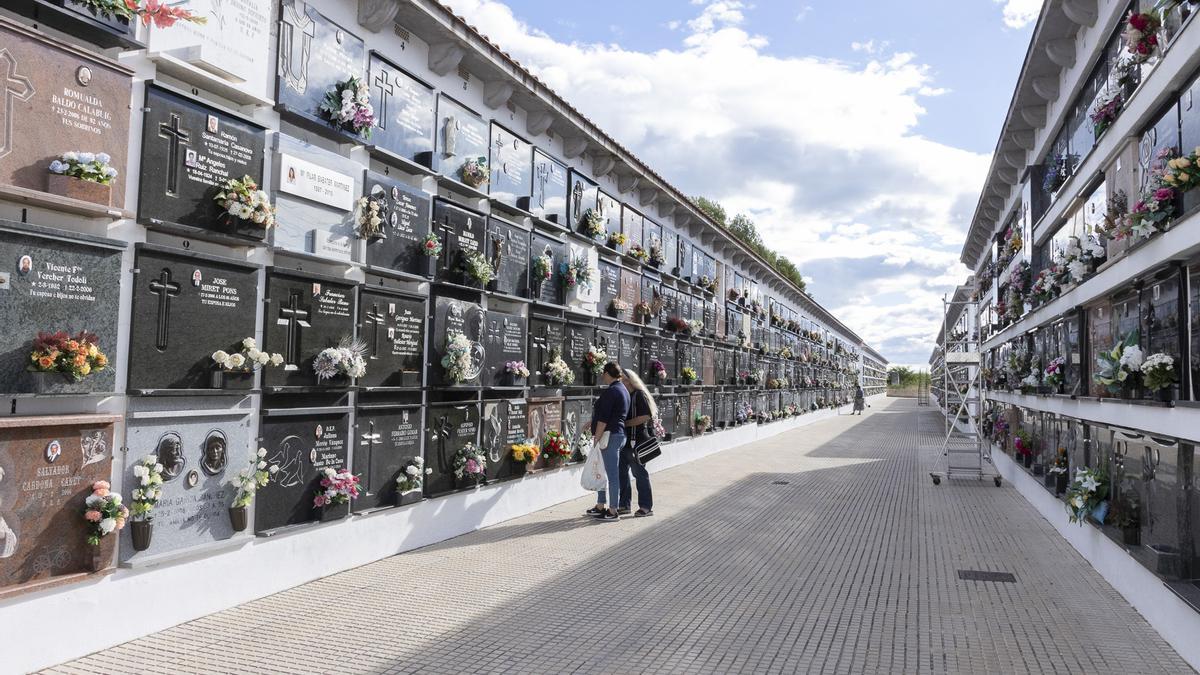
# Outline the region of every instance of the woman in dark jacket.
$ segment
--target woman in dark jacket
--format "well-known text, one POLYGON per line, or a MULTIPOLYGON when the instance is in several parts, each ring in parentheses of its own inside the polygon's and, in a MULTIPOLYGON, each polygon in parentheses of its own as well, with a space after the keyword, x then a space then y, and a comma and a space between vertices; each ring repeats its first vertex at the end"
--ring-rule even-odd
POLYGON ((624 369, 622 377, 622 382, 631 395, 630 413, 625 423, 628 441, 620 456, 619 470, 620 478, 620 503, 618 512, 624 514, 630 511, 632 498, 631 491, 630 470, 636 482, 639 510, 634 513, 634 517, 644 517, 653 515, 653 503, 651 485, 647 468, 638 461, 632 450, 639 444, 654 434, 654 420, 657 416, 657 407, 645 384, 635 372, 629 369, 624 369))

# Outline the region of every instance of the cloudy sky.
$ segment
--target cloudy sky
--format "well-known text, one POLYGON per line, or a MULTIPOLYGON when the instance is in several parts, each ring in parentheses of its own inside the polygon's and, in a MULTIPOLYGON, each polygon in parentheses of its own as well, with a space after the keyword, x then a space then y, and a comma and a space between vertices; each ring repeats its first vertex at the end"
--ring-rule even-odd
POLYGON ((1042 0, 940 0, 843 2, 839 0, 610 0, 588 3, 555 0, 443 0, 681 190, 721 201, 730 213, 745 212, 754 219, 768 244, 798 264, 816 298, 896 364, 926 364, 941 317, 943 294, 967 276, 957 259, 1042 0))

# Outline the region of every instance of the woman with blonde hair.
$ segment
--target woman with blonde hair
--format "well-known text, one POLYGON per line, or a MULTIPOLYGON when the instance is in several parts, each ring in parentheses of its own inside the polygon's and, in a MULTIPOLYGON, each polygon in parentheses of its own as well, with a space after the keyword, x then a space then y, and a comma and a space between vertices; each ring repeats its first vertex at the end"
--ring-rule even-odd
POLYGON ((639 518, 653 515, 653 506, 652 493, 648 470, 636 457, 633 450, 640 443, 654 434, 654 421, 658 414, 656 403, 638 374, 630 369, 623 369, 622 381, 631 396, 629 415, 625 422, 628 439, 620 457, 619 467, 620 483, 620 502, 617 513, 629 513, 632 500, 630 474, 631 470, 636 483, 639 510, 632 515, 639 518))

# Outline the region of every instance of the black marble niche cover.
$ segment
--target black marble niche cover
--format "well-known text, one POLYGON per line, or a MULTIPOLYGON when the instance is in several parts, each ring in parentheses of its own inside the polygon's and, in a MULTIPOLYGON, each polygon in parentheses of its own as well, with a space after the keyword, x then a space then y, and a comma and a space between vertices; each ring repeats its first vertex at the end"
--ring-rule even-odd
POLYGON ((496 273, 490 290, 516 297, 526 297, 528 290, 530 257, 530 232, 524 228, 493 216, 489 216, 483 250, 496 273))
POLYGON ((535 216, 564 227, 568 227, 567 211, 568 179, 568 169, 566 165, 536 147, 533 150, 533 164, 530 196, 518 202, 518 206, 530 212, 535 216))
POLYGON ((301 0, 283 0, 280 13, 276 89, 276 109, 299 120, 333 129, 332 125, 318 110, 327 93, 337 84, 353 76, 363 80, 366 76, 366 47, 362 39, 324 16, 311 5, 301 0))
POLYGON ((599 185, 574 169, 570 169, 568 173, 569 189, 567 201, 570 230, 582 231, 584 215, 590 210, 596 209, 599 192, 599 185))
POLYGON ((429 156, 434 148, 434 135, 437 97, 433 87, 420 80, 375 51, 369 53, 369 83, 376 122, 370 141, 376 148, 406 160, 416 162, 420 156, 429 156))
POLYGON ((397 480, 403 467, 414 458, 423 458, 421 445, 423 437, 422 409, 416 406, 358 409, 352 472, 360 477, 361 495, 353 504, 354 512, 392 506, 396 503, 397 480))
MULTIPOLYGON (((489 155, 489 125, 479 114, 443 93, 438 96, 436 127, 436 141, 434 153, 427 163, 423 154, 418 159, 443 175, 463 184, 462 171, 467 162, 487 162, 489 155)), ((483 193, 487 191, 488 185, 482 185, 475 188, 483 193)))
MULTIPOLYGON (((492 310, 485 312, 485 323, 482 341, 484 353, 483 385, 488 386, 523 386, 527 380, 508 375, 506 368, 507 362, 526 361, 527 335, 526 319, 518 315, 492 310)), ((526 364, 532 373, 534 368, 526 364)))
POLYGON ((122 17, 105 15, 80 0, 13 0, 4 4, 7 8, 31 19, 38 24, 49 27, 106 49, 116 47, 132 50, 145 48, 145 44, 136 38, 136 23, 122 17))
POLYGON ((532 262, 530 269, 530 297, 534 300, 549 304, 562 305, 564 301, 564 288, 561 280, 560 267, 568 258, 567 246, 565 242, 539 232, 533 232, 531 236, 530 251, 530 260, 537 256, 548 254, 551 258, 553 272, 550 279, 542 281, 533 275, 532 262))
POLYGON ((258 491, 254 501, 255 517, 255 531, 259 533, 290 525, 295 525, 315 520, 319 515, 312 504, 325 468, 340 470, 346 468, 349 448, 349 416, 346 412, 332 411, 328 413, 295 415, 264 415, 261 426, 262 445, 267 451, 266 462, 280 467, 272 481, 258 491))
POLYGON ((674 395, 663 395, 656 398, 661 423, 667 440, 672 440, 676 435, 677 422, 676 407, 677 401, 681 398, 674 395))
POLYGON ((575 385, 582 385, 589 382, 590 374, 584 367, 584 358, 589 348, 595 341, 596 334, 593 326, 584 324, 577 320, 567 321, 564 342, 563 358, 571 369, 575 376, 575 385))
POLYGON ((486 473, 488 480, 501 480, 512 477, 516 469, 511 450, 512 445, 523 443, 526 439, 527 404, 520 398, 510 400, 483 400, 480 427, 480 447, 487 456, 487 468, 486 473))
MULTIPOLYGON (((662 226, 648 218, 643 217, 642 244, 648 254, 653 246, 658 246, 661 251, 663 235, 663 230, 662 226)), ((646 264, 651 264, 648 260, 646 264)))
POLYGON ((479 444, 480 406, 478 402, 458 403, 435 404, 427 407, 425 418, 425 437, 424 450, 426 467, 433 472, 425 478, 425 496, 432 497, 443 495, 455 490, 454 460, 457 454, 469 443, 479 444))
POLYGON ((469 387, 478 386, 484 366, 486 352, 483 339, 486 322, 486 314, 482 307, 477 303, 450 297, 435 297, 433 301, 433 331, 430 341, 430 382, 442 386, 469 387), (446 378, 446 370, 441 362, 446 353, 446 344, 458 334, 464 335, 470 343, 471 355, 471 365, 464 382, 452 383, 446 378))
POLYGON ((466 273, 464 266, 467 255, 474 253, 485 254, 483 248, 486 224, 486 216, 480 213, 440 199, 435 199, 433 209, 433 231, 441 239, 442 251, 438 259, 435 279, 439 281, 475 287, 480 285, 466 273))
POLYGON ((547 379, 542 374, 546 366, 555 352, 562 356, 565 340, 565 324, 563 320, 549 317, 531 316, 529 320, 528 345, 528 365, 531 375, 529 382, 532 386, 551 386, 547 379))
POLYGON ((619 335, 619 343, 620 347, 618 355, 618 363, 624 369, 628 369, 637 372, 640 365, 641 337, 638 333, 622 331, 619 335))
POLYGON ((581 440, 586 434, 590 434, 593 406, 593 401, 591 397, 571 397, 564 400, 562 406, 562 432, 576 450, 581 448, 581 440))
POLYGON ((490 146, 490 165, 491 177, 489 185, 489 194, 493 199, 518 209, 523 197, 531 193, 533 182, 533 166, 532 145, 501 125, 493 122, 490 128, 491 135, 490 146))
POLYGON ((360 386, 369 388, 392 387, 419 388, 422 384, 424 362, 426 306, 422 297, 360 286, 358 304, 358 335, 366 349, 367 374, 356 383, 360 386))
POLYGON ((664 262, 660 269, 663 272, 673 275, 678 276, 679 256, 679 238, 675 231, 663 225, 662 230, 662 242, 664 262))
POLYGON ((600 307, 604 313, 613 318, 624 320, 631 320, 633 313, 633 306, 623 310, 615 309, 612 302, 620 297, 621 272, 622 268, 616 264, 602 259, 598 261, 599 277, 599 301, 600 307))
MULTIPOLYGON (((608 235, 622 232, 621 203, 615 197, 601 190, 597 191, 596 209, 600 216, 604 224, 604 228, 608 235)), ((621 247, 613 247, 619 249, 621 247)))
MULTIPOLYGON (((354 285, 334 278, 276 269, 267 269, 267 303, 265 307, 263 350, 283 355, 285 366, 266 369, 262 374, 262 388, 285 387, 345 386, 350 382, 343 377, 318 382, 313 367, 313 359, 325 348, 338 346, 343 339, 354 337, 354 285)), ((366 375, 372 376, 369 367, 366 375)))
POLYGON ((383 230, 382 236, 368 240, 366 246, 366 264, 372 267, 421 276, 429 276, 438 258, 425 254, 424 242, 431 229, 431 200, 428 194, 390 177, 367 170, 363 182, 364 195, 379 204, 383 230))
POLYGON ((259 267, 209 255, 175 250, 147 244, 136 244, 136 252, 129 348, 128 390, 132 392, 179 389, 209 389, 215 365, 210 355, 219 350, 231 354, 242 352, 243 339, 255 337, 259 267))
POLYGON ((689 281, 693 281, 693 257, 692 252, 693 246, 689 240, 681 236, 677 240, 678 256, 677 254, 676 275, 689 281))
POLYGON ((211 233, 253 241, 265 240, 268 230, 252 222, 228 216, 214 199, 229 178, 240 180, 249 175, 263 191, 263 160, 265 155, 266 129, 227 112, 191 99, 154 84, 146 86, 141 158, 142 178, 139 184, 138 222, 154 226, 182 226, 192 233, 211 233))
POLYGON ((649 384, 673 384, 676 380, 676 340, 658 336, 644 335, 641 342, 642 362, 642 377, 649 384), (656 381, 654 377, 655 371, 653 364, 654 360, 662 363, 665 369, 664 380, 656 381))
POLYGON ((607 361, 619 362, 621 357, 621 344, 617 326, 611 322, 607 321, 600 321, 595 328, 593 343, 600 349, 606 352, 607 356, 607 361))

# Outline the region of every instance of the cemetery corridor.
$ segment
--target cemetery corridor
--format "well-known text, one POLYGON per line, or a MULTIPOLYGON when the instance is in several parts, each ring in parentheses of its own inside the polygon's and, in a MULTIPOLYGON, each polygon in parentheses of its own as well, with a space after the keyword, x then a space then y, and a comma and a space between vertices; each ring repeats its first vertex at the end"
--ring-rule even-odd
POLYGON ((863 417, 840 416, 655 474, 656 517, 606 524, 580 518, 590 499, 571 501, 509 522, 332 576, 167 630, 54 668, 57 673, 196 672, 596 673, 645 672, 1084 672, 1089 673, 1192 672, 1154 630, 1010 487, 994 488, 990 481, 931 485, 926 472, 938 468, 939 413, 909 400, 877 400, 863 417), (962 581, 959 569, 1012 572, 1017 583, 962 581))

